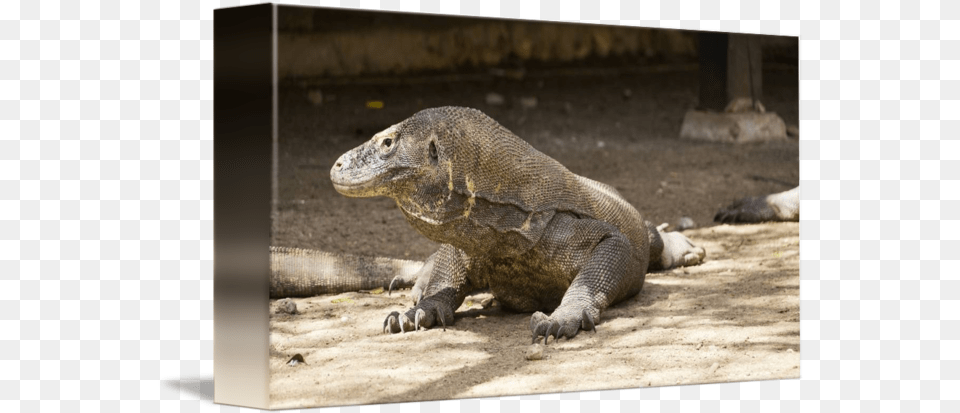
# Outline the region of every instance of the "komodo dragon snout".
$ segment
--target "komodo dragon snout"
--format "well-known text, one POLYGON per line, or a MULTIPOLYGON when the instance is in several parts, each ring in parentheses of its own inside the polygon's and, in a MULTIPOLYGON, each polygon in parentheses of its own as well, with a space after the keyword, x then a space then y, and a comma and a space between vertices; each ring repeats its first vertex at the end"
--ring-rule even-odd
POLYGON ((354 197, 389 196, 393 187, 410 173, 416 162, 413 157, 416 151, 412 149, 409 139, 403 139, 397 132, 397 124, 379 133, 362 145, 340 157, 330 171, 330 177, 336 190, 342 194, 354 197))
POLYGON ((387 196, 393 198, 406 219, 419 233, 442 245, 427 261, 416 278, 421 293, 415 307, 402 314, 393 311, 384 322, 384 330, 393 333, 454 324, 454 313, 469 293, 488 287, 504 308, 532 313, 531 328, 534 341, 541 337, 572 338, 582 329, 592 330, 607 307, 640 293, 647 271, 701 263, 706 253, 679 233, 664 233, 645 223, 641 215, 613 187, 573 174, 557 161, 538 151, 479 110, 455 107, 426 109, 387 129, 339 158, 330 172, 336 191, 351 197, 387 196))

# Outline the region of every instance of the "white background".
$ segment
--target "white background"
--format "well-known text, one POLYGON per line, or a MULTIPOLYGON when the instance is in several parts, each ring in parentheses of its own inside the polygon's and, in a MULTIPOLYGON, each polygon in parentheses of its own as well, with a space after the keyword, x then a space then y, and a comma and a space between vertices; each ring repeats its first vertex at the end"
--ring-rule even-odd
MULTIPOLYGON (((212 405, 212 9, 249 2, 217 1, 4 1, 0 2, 0 411, 230 411, 238 408, 212 405)), ((312 5, 771 34, 800 36, 801 297, 802 379, 326 409, 330 411, 551 411, 596 410, 649 411, 960 411, 960 169, 960 1, 715 1, 538 1, 303 1, 312 5)))

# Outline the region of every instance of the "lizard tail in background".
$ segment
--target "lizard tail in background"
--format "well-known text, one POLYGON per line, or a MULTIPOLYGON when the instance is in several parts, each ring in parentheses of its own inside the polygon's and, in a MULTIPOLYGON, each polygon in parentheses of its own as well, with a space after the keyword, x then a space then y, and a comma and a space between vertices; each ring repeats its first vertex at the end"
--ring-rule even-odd
POLYGON ((270 246, 270 298, 301 297, 376 289, 411 288, 416 280, 417 273, 423 266, 424 262, 377 257, 370 257, 328 253, 314 250, 295 248, 270 246))

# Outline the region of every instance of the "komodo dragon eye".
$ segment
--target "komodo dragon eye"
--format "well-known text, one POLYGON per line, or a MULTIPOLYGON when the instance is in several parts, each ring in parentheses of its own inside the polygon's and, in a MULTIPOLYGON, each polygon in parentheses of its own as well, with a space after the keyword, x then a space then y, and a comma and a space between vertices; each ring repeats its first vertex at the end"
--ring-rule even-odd
POLYGON ((382 141, 382 143, 386 148, 390 148, 392 144, 392 140, 391 138, 387 138, 382 141))

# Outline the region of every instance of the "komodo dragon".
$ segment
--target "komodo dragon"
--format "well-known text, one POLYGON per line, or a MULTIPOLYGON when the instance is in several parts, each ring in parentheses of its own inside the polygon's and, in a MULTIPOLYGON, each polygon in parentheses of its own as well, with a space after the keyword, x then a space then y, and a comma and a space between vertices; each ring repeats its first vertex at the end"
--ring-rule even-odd
POLYGON ((581 329, 594 330, 604 308, 640 293, 647 271, 701 263, 706 253, 678 232, 664 233, 644 221, 639 213, 612 187, 574 174, 555 160, 542 153, 478 110, 455 107, 425 109, 377 134, 372 139, 341 156, 330 171, 335 190, 349 197, 392 197, 411 226, 426 237, 442 245, 417 274, 415 291, 422 291, 414 307, 402 314, 394 311, 384 320, 384 331, 395 333, 454 324, 454 311, 471 292, 487 287, 505 309, 534 313, 531 319, 532 341, 574 337, 581 329))
POLYGON ((714 222, 731 223, 753 223, 777 221, 799 221, 799 186, 790 190, 765 196, 747 197, 739 200, 726 207, 720 209, 714 217, 714 222))

